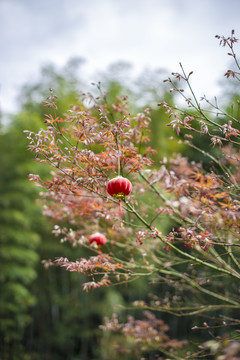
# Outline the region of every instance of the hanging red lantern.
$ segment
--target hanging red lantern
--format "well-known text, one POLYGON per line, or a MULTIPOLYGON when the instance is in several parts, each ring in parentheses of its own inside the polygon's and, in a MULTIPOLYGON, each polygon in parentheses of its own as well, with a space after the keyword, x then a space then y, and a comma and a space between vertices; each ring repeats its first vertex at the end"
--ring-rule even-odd
POLYGON ((99 247, 103 246, 106 242, 107 241, 105 236, 102 234, 98 232, 97 232, 93 234, 89 237, 89 244, 91 244, 95 241, 98 246, 99 247))
POLYGON ((123 214, 121 204, 121 200, 125 198, 125 196, 129 195, 131 193, 132 189, 132 185, 130 181, 128 179, 121 176, 117 176, 109 181, 107 185, 107 192, 113 197, 117 199, 119 199, 119 212, 121 216, 123 214))

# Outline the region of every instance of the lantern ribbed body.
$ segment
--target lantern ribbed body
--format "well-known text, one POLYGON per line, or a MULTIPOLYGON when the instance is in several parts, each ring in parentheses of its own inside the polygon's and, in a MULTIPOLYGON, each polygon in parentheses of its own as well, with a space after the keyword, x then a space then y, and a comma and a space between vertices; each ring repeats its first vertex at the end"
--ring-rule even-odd
POLYGON ((103 246, 106 242, 107 241, 105 236, 102 234, 98 232, 97 232, 93 234, 89 237, 89 244, 91 244, 95 241, 98 246, 103 246))
POLYGON ((124 199, 125 197, 126 196, 130 194, 132 190, 132 185, 130 181, 128 179, 121 176, 119 176, 117 177, 112 179, 108 182, 107 187, 107 192, 113 197, 119 199, 124 199))

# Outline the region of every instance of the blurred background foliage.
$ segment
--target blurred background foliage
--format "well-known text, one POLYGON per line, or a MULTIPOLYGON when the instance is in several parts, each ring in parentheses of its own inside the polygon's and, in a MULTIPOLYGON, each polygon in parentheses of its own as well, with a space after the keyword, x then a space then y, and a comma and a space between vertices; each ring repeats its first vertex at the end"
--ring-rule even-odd
MULTIPOLYGON (((53 267, 46 271, 40 260, 63 256, 73 260, 84 255, 86 250, 73 248, 67 243, 61 244, 52 234, 53 223, 41 215, 41 208, 37 205, 38 189, 29 182, 27 177, 28 173, 40 173, 43 178, 48 176, 49 169, 33 161, 32 155, 27 149, 27 142, 23 133, 24 129, 36 131, 43 126, 43 116, 46 110, 41 103, 49 94, 50 87, 58 97, 58 115, 65 113, 71 104, 76 104, 79 100, 79 94, 83 90, 96 92, 96 87, 89 88, 81 79, 81 69, 82 59, 75 58, 70 60, 63 69, 56 69, 51 63, 42 69, 40 82, 23 86, 19 98, 21 105, 21 111, 11 117, 11 121, 6 126, 1 126, 0 141, 1 160, 0 165, 0 336, 0 360, 42 360, 109 359, 113 340, 109 334, 102 332, 99 328, 105 316, 111 316, 113 311, 121 314, 121 307, 115 305, 126 306, 135 300, 146 300, 153 287, 143 278, 135 282, 117 287, 96 290, 89 293, 84 293, 81 286, 82 276, 53 267)), ((153 109, 151 116, 151 146, 158 151, 154 158, 154 166, 158 167, 162 159, 180 151, 192 160, 205 162, 209 166, 209 162, 196 151, 190 151, 173 133, 171 128, 165 125, 170 121, 163 108, 158 108, 157 103, 165 101, 174 104, 174 93, 169 93, 168 85, 162 82, 167 77, 163 70, 147 71, 137 78, 131 75, 131 65, 124 63, 117 63, 109 67, 106 72, 99 74, 102 90, 108 92, 107 101, 113 103, 116 96, 128 95, 132 112, 137 113, 143 107, 151 105, 153 109)), ((187 337, 188 330, 194 324, 188 319, 179 319, 164 314, 160 316, 170 325, 170 336, 183 338, 187 337)), ((171 289, 156 284, 153 291, 162 297, 173 296, 171 289)), ((231 100, 238 95, 231 91, 227 107, 231 107, 231 100)), ((204 148, 204 137, 199 137, 197 147, 204 148)), ((171 224, 163 224, 163 228, 168 229, 171 224)), ((114 359, 120 359, 116 353, 114 359)))

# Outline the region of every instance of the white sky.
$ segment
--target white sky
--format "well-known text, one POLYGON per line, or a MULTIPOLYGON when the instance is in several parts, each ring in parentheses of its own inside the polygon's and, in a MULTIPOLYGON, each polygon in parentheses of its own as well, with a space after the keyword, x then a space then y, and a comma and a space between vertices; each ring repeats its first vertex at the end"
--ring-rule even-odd
POLYGON ((88 82, 100 80, 92 74, 105 70, 109 64, 122 60, 130 62, 137 71, 146 68, 165 68, 171 72, 180 70, 178 65, 180 60, 188 72, 194 70, 193 84, 198 95, 218 95, 218 89, 217 84, 228 67, 230 59, 226 54, 226 50, 219 47, 215 34, 229 36, 233 28, 236 32, 236 36, 240 38, 240 0, 234 0, 55 0, 0 0, 0 108, 2 112, 12 112, 17 111, 17 95, 21 86, 25 83, 38 78, 41 66, 49 62, 53 62, 60 66, 64 65, 70 57, 77 56, 85 58, 86 62, 84 68, 88 82))

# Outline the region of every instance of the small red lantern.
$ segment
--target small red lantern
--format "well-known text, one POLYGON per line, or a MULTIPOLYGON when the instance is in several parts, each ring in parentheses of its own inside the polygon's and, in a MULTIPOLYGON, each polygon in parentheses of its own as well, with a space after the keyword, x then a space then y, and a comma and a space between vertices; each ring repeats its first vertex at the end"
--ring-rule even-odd
POLYGON ((102 234, 98 232, 97 232, 93 234, 89 237, 89 244, 91 244, 95 241, 98 246, 99 247, 103 246, 106 242, 107 241, 105 236, 102 234))
POLYGON ((121 216, 122 214, 121 200, 125 198, 125 196, 129 195, 131 193, 132 189, 132 185, 130 181, 128 179, 121 176, 117 176, 117 177, 110 180, 107 185, 107 192, 113 197, 119 199, 119 211, 121 216))

